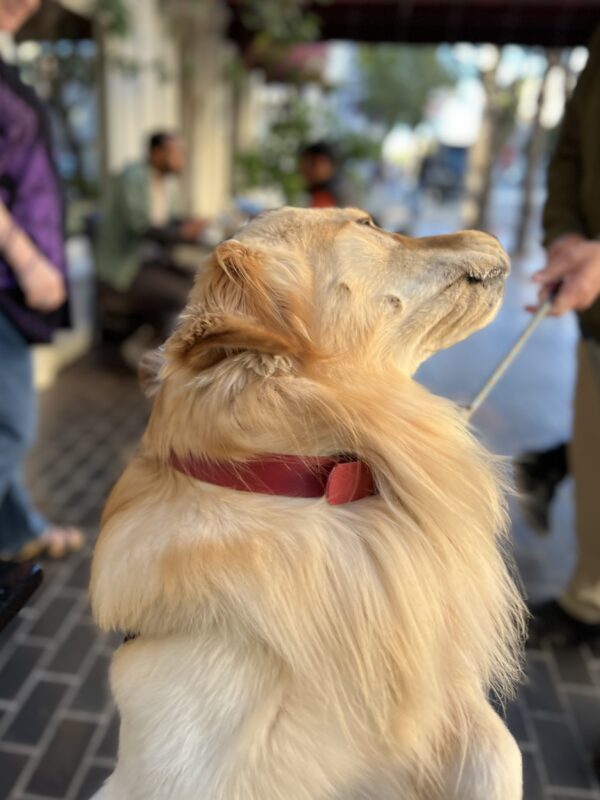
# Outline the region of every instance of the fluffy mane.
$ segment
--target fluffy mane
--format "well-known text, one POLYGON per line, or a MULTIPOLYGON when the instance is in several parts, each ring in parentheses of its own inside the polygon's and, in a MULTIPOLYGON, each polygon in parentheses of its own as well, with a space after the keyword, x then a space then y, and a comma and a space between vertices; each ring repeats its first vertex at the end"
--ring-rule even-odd
MULTIPOLYGON (((501 698, 510 693, 520 671, 520 638, 523 632, 522 604, 502 557, 507 522, 500 466, 469 432, 461 411, 400 373, 367 374, 340 389, 333 373, 327 381, 285 375, 250 378, 242 356, 205 385, 184 372, 162 384, 139 458, 146 474, 144 497, 156 497, 174 509, 181 482, 191 482, 165 465, 170 451, 241 459, 273 450, 273 444, 301 454, 354 452, 371 466, 381 496, 334 510, 320 502, 259 498, 260 513, 248 507, 239 528, 218 534, 211 522, 200 527, 197 539, 185 554, 176 538, 165 544, 162 607, 167 626, 191 625, 178 617, 183 597, 198 601, 209 580, 216 595, 210 599, 213 615, 269 648, 335 712, 349 731, 377 731, 385 747, 398 748, 434 775, 438 757, 448 740, 462 740, 461 728, 469 724, 473 692, 493 692, 501 698), (309 530, 296 538, 287 516, 296 504, 309 530), (231 403, 222 402, 231 381, 244 388, 231 403)), ((105 523, 131 495, 124 486, 108 507, 105 523)), ((205 490, 191 481, 198 496, 205 490)), ((233 511, 224 503, 224 518, 233 511)), ((131 489, 141 491, 137 479, 131 489)))

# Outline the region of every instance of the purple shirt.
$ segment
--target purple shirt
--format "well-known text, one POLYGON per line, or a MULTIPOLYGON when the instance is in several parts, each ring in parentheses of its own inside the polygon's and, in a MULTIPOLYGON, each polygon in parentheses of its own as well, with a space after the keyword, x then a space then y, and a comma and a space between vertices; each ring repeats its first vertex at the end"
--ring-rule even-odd
MULTIPOLYGON (((34 92, 21 81, 15 69, 0 61, 0 196, 18 225, 24 230, 50 262, 64 275, 66 271, 63 230, 64 218, 60 184, 53 164, 47 118, 44 109, 34 92)), ((0 289, 12 288, 17 285, 12 269, 0 255, 0 289)))

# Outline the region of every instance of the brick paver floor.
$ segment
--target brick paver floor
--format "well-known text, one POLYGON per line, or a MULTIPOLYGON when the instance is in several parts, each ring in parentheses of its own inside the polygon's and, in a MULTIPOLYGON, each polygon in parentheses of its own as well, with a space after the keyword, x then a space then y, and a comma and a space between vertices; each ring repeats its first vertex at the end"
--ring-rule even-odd
MULTIPOLYGON (((82 525, 90 535, 87 551, 64 563, 47 565, 44 588, 0 638, 0 800, 87 800, 110 772, 116 752, 117 722, 107 688, 107 668, 112 650, 119 641, 98 634, 91 621, 86 594, 91 546, 105 496, 136 444, 147 416, 147 407, 130 375, 101 369, 90 358, 65 371, 53 388, 42 396, 40 436, 30 463, 29 474, 36 498, 52 519, 82 525)), ((583 647, 564 653, 545 651, 528 654, 527 681, 508 711, 509 724, 523 749, 526 781, 525 800, 600 800, 600 787, 591 770, 592 753, 600 748, 600 650, 583 647)), ((544 589, 540 575, 552 574, 553 562, 564 562, 571 543, 547 545, 533 538, 515 513, 515 540, 518 559, 528 586, 544 589), (550 556, 544 566, 540 554, 547 548, 550 556)), ((515 371, 478 419, 487 438, 503 452, 517 451, 523 432, 518 429, 511 446, 506 447, 511 411, 506 408, 520 370, 515 371)), ((462 385, 460 367, 440 364, 424 376, 426 381, 452 394, 452 382, 462 385)), ((487 362, 495 333, 488 342, 475 342, 473 354, 484 353, 487 362)), ((558 519, 570 523, 567 490, 558 510, 558 519)), ((471 355, 459 350, 455 359, 472 367, 471 355)))
POLYGON ((91 548, 106 495, 138 440, 145 423, 147 407, 132 377, 122 372, 101 370, 91 358, 65 371, 54 388, 42 395, 40 436, 29 465, 29 477, 36 499, 51 519, 83 526, 90 538, 86 551, 65 562, 45 564, 45 580, 39 593, 0 637, 0 798, 10 800, 37 798, 89 799, 111 771, 116 751, 118 725, 108 692, 107 673, 111 653, 120 640, 99 634, 91 620, 87 597, 91 548))

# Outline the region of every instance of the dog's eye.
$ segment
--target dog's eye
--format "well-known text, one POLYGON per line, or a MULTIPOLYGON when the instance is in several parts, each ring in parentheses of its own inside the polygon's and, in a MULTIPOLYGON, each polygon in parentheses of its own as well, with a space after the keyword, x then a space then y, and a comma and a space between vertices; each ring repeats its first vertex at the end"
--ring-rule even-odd
POLYGON ((364 225, 372 227, 374 227, 374 225, 373 221, 370 217, 367 217, 356 220, 356 224, 364 225))

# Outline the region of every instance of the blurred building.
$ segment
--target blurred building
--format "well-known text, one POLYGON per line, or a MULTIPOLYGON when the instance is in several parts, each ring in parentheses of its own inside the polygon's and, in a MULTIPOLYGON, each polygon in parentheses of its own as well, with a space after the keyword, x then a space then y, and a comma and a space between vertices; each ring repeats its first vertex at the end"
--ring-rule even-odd
POLYGON ((240 75, 235 82, 230 79, 234 45, 226 39, 227 11, 219 0, 124 0, 120 3, 98 3, 94 0, 46 0, 43 9, 19 35, 20 41, 86 39, 95 40, 98 52, 99 143, 104 174, 120 170, 126 163, 141 158, 147 134, 156 129, 177 129, 183 133, 189 145, 190 165, 186 194, 191 212, 207 215, 219 213, 229 202, 234 145, 245 143, 253 128, 249 121, 257 77, 240 75), (113 19, 112 5, 118 10, 121 5, 126 14, 113 19))
MULTIPOLYGON (((189 145, 189 165, 184 191, 190 214, 217 216, 231 204, 235 154, 249 149, 271 111, 286 103, 286 74, 268 74, 249 59, 247 49, 253 33, 245 29, 241 0, 45 0, 42 9, 20 33, 20 43, 86 41, 95 48, 96 70, 89 84, 88 103, 96 106, 85 122, 92 134, 94 151, 89 159, 101 179, 143 155, 147 133, 158 128, 179 129, 189 145), (235 47, 242 49, 245 69, 238 69, 232 81, 235 47)), ((319 35, 323 40, 417 42, 489 41, 562 46, 583 43, 598 18, 594 0, 525 0, 517 4, 510 0, 491 5, 487 0, 458 0, 441 4, 430 0, 416 0, 410 3, 386 0, 374 4, 366 0, 331 0, 318 8, 321 24, 319 35)), ((89 291, 92 273, 91 260, 82 240, 69 242, 72 283, 83 290, 75 293, 76 321, 81 333, 68 353, 78 353, 90 337, 89 291)), ((308 43, 297 50, 291 73, 314 63, 331 80, 350 69, 348 55, 327 61, 321 44, 308 43)), ((464 137, 466 129, 464 113, 455 105, 446 107, 446 128, 453 127, 464 137)), ((343 102, 336 110, 347 128, 351 128, 350 116, 343 102)), ((0 51, 9 57, 17 51, 10 41, 0 41, 0 51)), ((306 93, 307 98, 317 104, 319 98, 306 93)), ((440 140, 456 149, 457 141, 446 142, 440 140)), ((470 144, 461 140, 459 149, 470 144)))
MULTIPOLYGON (((143 0, 126 0, 129 19, 129 31, 125 37, 109 36, 103 42, 104 119, 106 151, 106 168, 110 171, 118 170, 127 162, 140 156, 140 148, 148 132, 160 128, 174 128, 182 131, 188 143, 190 163, 186 189, 190 211, 206 215, 218 214, 229 202, 234 141, 246 135, 248 110, 251 104, 252 83, 237 92, 226 75, 232 59, 232 46, 224 37, 226 21, 222 5, 212 0, 143 0)), ((79 0, 80 5, 90 5, 90 0, 79 0)))
MULTIPOLYGON (((96 56, 84 98, 72 103, 71 114, 87 115, 88 140, 79 143, 98 174, 94 176, 98 191, 108 175, 121 170, 127 163, 145 158, 147 135, 158 129, 179 130, 187 141, 189 165, 182 188, 190 214, 212 217, 224 211, 231 202, 234 152, 249 145, 256 128, 255 100, 262 84, 259 73, 241 72, 231 81, 235 45, 226 38, 227 10, 219 0, 126 0, 113 3, 94 0, 46 0, 40 12, 21 30, 16 43, 4 36, 0 43, 0 52, 7 60, 32 61, 44 54, 50 42, 61 51, 88 41, 96 56)), ((88 347, 92 337, 93 265, 88 241, 75 232, 67 244, 72 289, 75 330, 58 336, 55 345, 36 348, 35 356, 38 385, 50 384, 57 370, 88 347)), ((35 87, 47 98, 51 91, 44 84, 44 65, 32 72, 42 83, 35 87)), ((59 136, 59 164, 69 164, 69 155, 61 152, 59 136)))

